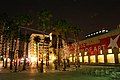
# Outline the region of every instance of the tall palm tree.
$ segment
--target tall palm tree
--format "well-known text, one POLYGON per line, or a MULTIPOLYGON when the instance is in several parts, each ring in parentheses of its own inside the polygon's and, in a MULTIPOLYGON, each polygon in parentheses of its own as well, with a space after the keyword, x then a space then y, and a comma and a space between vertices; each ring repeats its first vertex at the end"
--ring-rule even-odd
POLYGON ((7 67, 7 58, 6 54, 7 50, 6 52, 7 48, 7 42, 8 38, 7 33, 9 32, 8 29, 7 23, 9 22, 10 18, 7 13, 4 13, 0 15, 0 28, 2 33, 1 34, 3 39, 2 40, 2 49, 1 53, 2 51, 2 56, 4 56, 3 59, 3 67, 7 68, 5 67, 7 67), (4 58, 6 58, 5 65, 4 64, 4 58))
MULTIPOLYGON (((27 48, 28 43, 27 40, 28 42, 28 36, 23 36, 22 34, 21 27, 25 26, 26 27, 27 27, 31 24, 32 20, 32 16, 28 14, 23 14, 21 15, 14 16, 14 22, 15 24, 18 28, 17 32, 18 30, 18 36, 17 34, 18 42, 20 42, 16 45, 19 45, 18 50, 18 58, 21 58, 22 56, 22 51, 20 46, 23 41, 25 46, 26 46, 26 50, 28 47, 27 48)), ((27 55, 24 55, 24 58, 25 58, 24 61, 23 70, 25 70, 25 67, 26 63, 25 62, 26 58, 25 57, 27 55)), ((20 66, 20 61, 19 64, 20 66)), ((26 51, 25 52, 26 54, 26 51)))
POLYGON ((13 18, 10 22, 9 26, 10 25, 9 31, 10 31, 9 37, 10 35, 10 41, 9 39, 10 43, 10 54, 11 58, 10 65, 10 69, 12 69, 12 62, 15 51, 16 47, 16 42, 13 41, 16 40, 17 40, 19 27, 15 25, 17 24, 14 23, 14 19, 13 18))
MULTIPOLYGON (((46 56, 46 66, 49 66, 49 50, 48 48, 48 52, 46 56)), ((49 37, 45 37, 44 40, 44 41, 48 46, 49 48, 50 38, 49 37)))
POLYGON ((38 50, 39 46, 38 46, 41 39, 39 36, 35 36, 34 39, 34 40, 36 44, 36 49, 37 61, 37 68, 38 66, 38 53, 39 55, 38 50))
POLYGON ((73 31, 72 32, 74 36, 73 36, 75 40, 76 45, 75 48, 75 53, 77 57, 77 61, 76 59, 77 62, 76 62, 79 68, 80 64, 79 57, 79 48, 78 50, 79 42, 79 38, 80 34, 79 34, 81 30, 79 25, 73 25, 72 27, 73 31))
MULTIPOLYGON (((14 23, 13 18, 8 16, 7 14, 3 14, 2 18, 3 20, 4 27, 3 28, 3 34, 5 42, 4 41, 3 45, 7 45, 5 47, 5 53, 6 59, 6 63, 5 67, 7 67, 7 56, 6 55, 9 55, 7 54, 6 53, 7 47, 6 49, 8 43, 8 41, 11 45, 9 49, 10 53, 9 51, 11 62, 13 58, 11 55, 11 52, 15 51, 13 50, 14 48, 13 49, 14 38, 16 37, 17 29, 16 31, 17 27, 17 26, 14 25, 14 23)), ((11 64, 10 67, 11 69, 11 64)))
POLYGON ((55 26, 55 30, 54 28, 55 33, 54 33, 57 37, 57 48, 58 62, 58 68, 60 65, 60 59, 61 61, 60 56, 59 49, 63 47, 62 40, 63 38, 66 42, 67 41, 67 37, 69 29, 68 26, 69 28, 69 24, 66 20, 62 19, 58 19, 57 21, 56 19, 54 26, 55 26))
MULTIPOLYGON (((53 17, 51 12, 45 9, 41 10, 43 11, 38 12, 37 16, 38 20, 37 18, 38 25, 37 23, 38 27, 38 31, 39 30, 44 32, 42 33, 44 38, 45 38, 45 34, 48 33, 50 33, 52 29, 51 30, 52 26, 52 17, 53 17)), ((41 64, 41 68, 43 68, 43 60, 42 58, 41 64)), ((44 41, 43 43, 43 51, 44 49, 44 41)), ((43 72, 43 69, 41 69, 41 72, 43 72)), ((43 54, 44 54, 44 53, 43 52, 43 54)))
POLYGON ((24 37, 24 61, 23 70, 26 70, 25 65, 26 67, 26 59, 28 52, 28 45, 30 37, 30 35, 29 34, 25 34, 24 37))
POLYGON ((45 9, 41 10, 43 11, 38 12, 37 16, 38 20, 37 18, 38 24, 38 30, 40 30, 44 32, 44 33, 49 32, 50 32, 50 30, 52 26, 52 19, 53 15, 52 14, 49 10, 45 9))

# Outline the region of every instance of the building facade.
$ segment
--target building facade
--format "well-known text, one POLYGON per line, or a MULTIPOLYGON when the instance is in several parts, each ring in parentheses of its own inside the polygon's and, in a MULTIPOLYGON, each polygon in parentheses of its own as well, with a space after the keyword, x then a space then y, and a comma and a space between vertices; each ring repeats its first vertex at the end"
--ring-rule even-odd
POLYGON ((75 62, 78 58, 81 64, 88 64, 101 65, 101 64, 105 65, 105 64, 109 65, 120 64, 120 28, 118 28, 116 29, 108 32, 108 33, 101 35, 95 37, 89 38, 85 40, 74 43, 68 46, 69 48, 69 58, 71 62, 75 62))

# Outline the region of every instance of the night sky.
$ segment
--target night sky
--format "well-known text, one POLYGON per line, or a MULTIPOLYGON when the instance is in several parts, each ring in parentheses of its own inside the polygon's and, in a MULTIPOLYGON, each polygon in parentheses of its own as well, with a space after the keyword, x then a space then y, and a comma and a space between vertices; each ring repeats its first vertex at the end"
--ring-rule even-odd
POLYGON ((47 9, 51 11, 55 17, 66 19, 72 23, 74 24, 78 24, 80 25, 83 32, 84 33, 90 33, 94 31, 99 30, 103 28, 113 28, 120 23, 120 4, 119 0, 2 0, 0 2, 0 11, 2 12, 6 12, 12 15, 16 14, 25 13, 31 13, 33 14, 37 12, 37 11, 41 11, 43 9, 47 9))

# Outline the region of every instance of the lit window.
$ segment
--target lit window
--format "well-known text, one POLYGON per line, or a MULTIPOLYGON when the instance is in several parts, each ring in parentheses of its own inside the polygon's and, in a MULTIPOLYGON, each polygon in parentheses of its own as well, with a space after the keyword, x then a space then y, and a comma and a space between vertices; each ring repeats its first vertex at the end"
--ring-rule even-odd
POLYGON ((107 62, 110 63, 115 63, 114 54, 108 54, 107 57, 107 62))
POLYGON ((90 57, 90 61, 91 63, 95 63, 96 57, 95 59, 95 55, 91 56, 90 57))
POLYGON ((104 63, 104 55, 98 55, 98 63, 104 63))
POLYGON ((95 33, 98 34, 98 32, 95 33))
POLYGON ((108 30, 105 31, 108 32, 108 30))
POLYGON ((120 49, 119 47, 119 51, 118 58, 120 64, 120 49))
POLYGON ((79 56, 81 56, 81 53, 79 53, 79 56))
POLYGON ((69 58, 70 62, 72 62, 72 57, 69 58))
POLYGON ((118 55, 118 60, 120 64, 120 52, 118 55))
POLYGON ((102 54, 102 50, 100 50, 100 54, 102 54))
POLYGON ((112 49, 108 49, 108 53, 112 53, 112 49))
POLYGON ((72 54, 70 54, 70 57, 72 57, 72 54))
POLYGON ((93 36, 93 34, 90 35, 93 36))
POLYGON ((84 55, 87 55, 87 52, 85 52, 84 55))
POLYGON ((101 33, 101 31, 98 32, 101 33))
POLYGON ((89 34, 88 36, 90 36, 89 34))
POLYGON ((84 56, 84 62, 88 62, 88 56, 84 56))
POLYGON ((79 57, 79 61, 82 62, 82 57, 79 57))
POLYGON ((104 31, 106 30, 102 30, 102 33, 106 32, 104 31))

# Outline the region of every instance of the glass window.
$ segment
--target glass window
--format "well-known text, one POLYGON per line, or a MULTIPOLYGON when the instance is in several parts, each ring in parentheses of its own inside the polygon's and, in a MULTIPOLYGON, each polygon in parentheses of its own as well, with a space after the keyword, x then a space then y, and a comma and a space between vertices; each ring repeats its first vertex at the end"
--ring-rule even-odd
POLYGON ((102 50, 100 50, 100 54, 102 54, 102 50))
POLYGON ((79 55, 80 56, 82 56, 80 52, 79 55))
POLYGON ((85 63, 88 62, 88 56, 84 56, 84 61, 85 63))
POLYGON ((70 57, 72 57, 72 54, 70 54, 70 57))
POLYGON ((69 58, 70 62, 72 62, 72 57, 69 58))
POLYGON ((104 55, 98 55, 98 63, 104 63, 104 55))
POLYGON ((82 62, 82 57, 79 57, 79 61, 82 62))
POLYGON ((112 53, 112 49, 108 49, 108 53, 112 53))
POLYGON ((85 52, 84 55, 87 55, 87 52, 85 52))
POLYGON ((115 63, 114 56, 114 54, 108 54, 107 57, 107 62, 110 63, 115 63))
POLYGON ((120 52, 118 55, 118 60, 120 64, 120 52))
POLYGON ((90 63, 95 63, 96 59, 94 54, 93 56, 90 56, 90 63))

